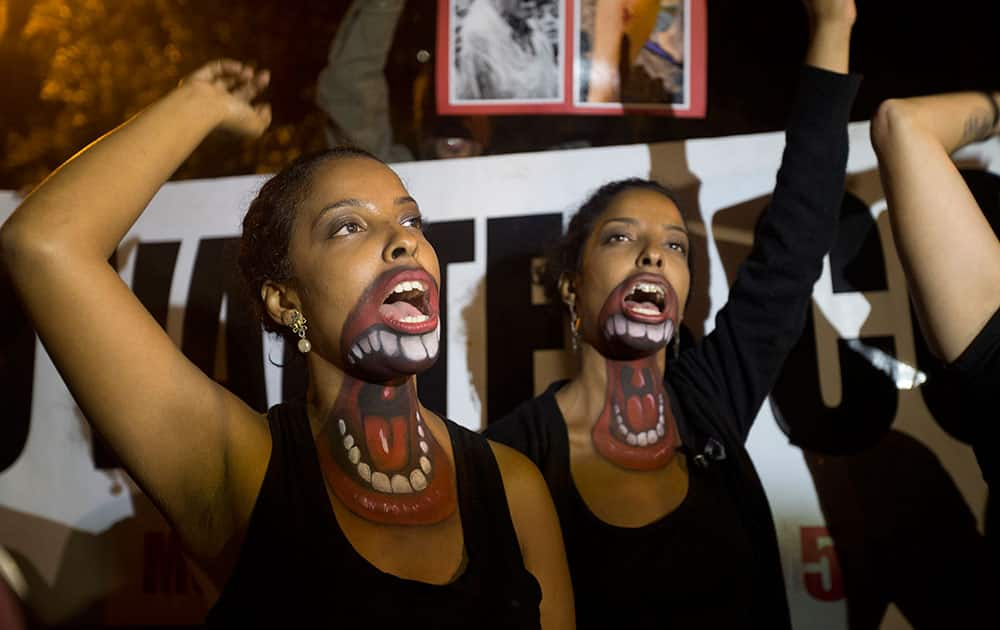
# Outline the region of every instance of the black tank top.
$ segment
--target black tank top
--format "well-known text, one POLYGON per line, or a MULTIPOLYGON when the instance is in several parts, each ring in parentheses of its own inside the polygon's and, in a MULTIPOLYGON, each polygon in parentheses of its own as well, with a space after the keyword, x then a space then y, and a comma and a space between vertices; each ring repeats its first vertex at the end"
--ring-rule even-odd
POLYGON ((290 627, 297 625, 312 627, 364 628, 539 628, 541 588, 524 566, 496 460, 485 438, 445 419, 454 453, 459 507, 467 559, 463 572, 448 585, 435 585, 396 577, 373 566, 353 548, 340 529, 330 504, 303 404, 281 404, 270 409, 268 417, 272 440, 271 456, 234 571, 208 617, 208 623, 217 626, 290 627))

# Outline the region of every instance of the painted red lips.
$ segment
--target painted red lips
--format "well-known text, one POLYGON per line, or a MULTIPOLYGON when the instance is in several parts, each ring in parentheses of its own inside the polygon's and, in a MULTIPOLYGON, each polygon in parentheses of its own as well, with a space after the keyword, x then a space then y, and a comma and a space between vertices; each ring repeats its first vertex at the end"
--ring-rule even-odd
POLYGON ((603 338, 603 347, 599 348, 606 357, 622 360, 631 360, 658 351, 669 343, 674 334, 678 313, 678 298, 672 286, 660 275, 645 272, 631 275, 618 285, 607 298, 598 317, 598 326, 603 338))

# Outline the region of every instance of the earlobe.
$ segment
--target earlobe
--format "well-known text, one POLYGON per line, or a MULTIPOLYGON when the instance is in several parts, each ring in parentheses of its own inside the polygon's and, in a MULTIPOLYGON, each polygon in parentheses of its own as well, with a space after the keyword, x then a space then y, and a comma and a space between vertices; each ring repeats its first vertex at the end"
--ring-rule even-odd
POLYGON ((297 296, 294 290, 281 284, 270 281, 265 281, 261 288, 261 298, 268 316, 277 324, 290 327, 293 318, 292 313, 301 309, 297 296))
POLYGON ((567 272, 563 272, 559 277, 558 286, 560 297, 564 304, 571 307, 575 302, 575 296, 576 290, 573 275, 567 272))

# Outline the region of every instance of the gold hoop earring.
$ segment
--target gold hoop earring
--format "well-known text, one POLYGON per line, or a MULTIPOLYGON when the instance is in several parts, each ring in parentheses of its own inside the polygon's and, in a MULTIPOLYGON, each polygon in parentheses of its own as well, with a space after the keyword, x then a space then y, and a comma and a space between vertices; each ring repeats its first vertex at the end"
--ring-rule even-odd
POLYGON ((299 337, 297 347, 300 353, 305 354, 311 350, 311 343, 305 337, 308 328, 306 318, 297 310, 291 311, 291 321, 290 325, 291 331, 299 337))

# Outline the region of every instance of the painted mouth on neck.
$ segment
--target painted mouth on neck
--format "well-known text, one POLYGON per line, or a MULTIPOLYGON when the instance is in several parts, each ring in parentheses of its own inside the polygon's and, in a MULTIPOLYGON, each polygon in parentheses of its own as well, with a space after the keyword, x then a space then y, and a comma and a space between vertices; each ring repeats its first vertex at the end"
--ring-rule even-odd
POLYGON ((636 362, 618 365, 609 363, 608 396, 602 413, 592 431, 592 438, 598 452, 606 459, 624 468, 635 470, 651 470, 667 465, 677 445, 677 438, 671 416, 662 384, 655 380, 659 372, 651 366, 636 362))
POLYGON ((330 487, 343 503, 360 516, 380 523, 418 525, 438 522, 452 513, 455 507, 450 464, 441 446, 436 442, 417 407, 411 385, 396 387, 357 382, 350 387, 349 395, 334 413, 324 432, 325 448, 320 450, 320 460, 330 487))

